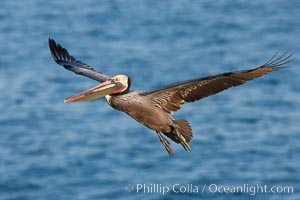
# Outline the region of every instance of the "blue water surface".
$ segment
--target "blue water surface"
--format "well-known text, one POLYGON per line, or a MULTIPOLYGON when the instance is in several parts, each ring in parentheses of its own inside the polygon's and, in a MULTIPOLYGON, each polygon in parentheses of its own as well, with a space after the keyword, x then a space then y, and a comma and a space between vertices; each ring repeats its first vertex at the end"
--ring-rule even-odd
POLYGON ((300 112, 299 56, 300 52, 300 1, 295 0, 237 1, 195 1, 191 0, 153 1, 132 0, 124 1, 105 0, 101 1, 41 1, 37 0, 19 1, 3 0, 0 9, 0 199, 11 200, 55 199, 89 200, 114 199, 300 199, 300 112), (108 75, 127 74, 133 78, 133 89, 150 91, 175 82, 228 71, 247 69, 259 66, 269 59, 277 50, 288 50, 293 51, 295 60, 286 68, 241 86, 192 104, 187 104, 173 116, 177 119, 188 119, 193 128, 194 137, 190 144, 192 150, 189 154, 179 145, 173 143, 175 157, 169 157, 154 131, 147 129, 126 115, 109 107, 103 99, 88 102, 64 104, 63 99, 97 84, 97 82, 75 75, 59 66, 53 61, 48 48, 48 37, 52 37, 68 49, 74 56, 108 75), (245 186, 250 191, 236 192, 213 191, 215 186, 245 186), (251 186, 278 186, 280 192, 251 192, 251 186), (293 186, 293 192, 280 191, 285 186, 293 186), (162 188, 169 188, 168 193, 162 194, 162 188), (176 183, 175 192, 171 189, 176 183), (158 191, 153 190, 157 185, 158 191))

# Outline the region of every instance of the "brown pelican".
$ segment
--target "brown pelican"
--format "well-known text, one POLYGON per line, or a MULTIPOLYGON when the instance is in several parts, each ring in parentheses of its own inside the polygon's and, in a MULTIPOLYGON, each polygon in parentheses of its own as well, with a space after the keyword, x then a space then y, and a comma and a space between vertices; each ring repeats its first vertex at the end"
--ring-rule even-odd
POLYGON ((191 149, 189 143, 193 136, 191 126, 187 120, 176 120, 172 117, 172 113, 178 111, 184 103, 194 102, 232 87, 240 85, 246 82, 282 68, 282 66, 290 62, 292 54, 288 55, 286 53, 280 56, 276 53, 271 59, 261 66, 253 69, 241 71, 231 72, 194 79, 174 84, 161 89, 149 92, 139 91, 130 91, 132 79, 125 75, 118 75, 111 77, 95 71, 92 67, 76 59, 68 53, 68 51, 60 45, 56 43, 53 39, 49 38, 49 44, 52 56, 57 64, 64 66, 65 69, 72 71, 77 74, 93 79, 102 83, 94 87, 69 98, 65 99, 65 102, 78 102, 96 99, 104 96, 110 106, 118 110, 126 113, 140 123, 155 131, 169 154, 174 155, 173 151, 168 140, 160 133, 162 133, 175 142, 180 143, 188 153, 191 149))

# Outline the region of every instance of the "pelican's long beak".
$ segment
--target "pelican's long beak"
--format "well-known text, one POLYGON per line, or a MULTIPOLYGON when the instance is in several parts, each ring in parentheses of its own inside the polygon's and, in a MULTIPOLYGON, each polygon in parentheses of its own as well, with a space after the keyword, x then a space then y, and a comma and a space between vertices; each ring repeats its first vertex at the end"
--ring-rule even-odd
POLYGON ((92 100, 103 97, 104 96, 112 93, 122 88, 122 85, 117 83, 114 83, 112 79, 110 79, 92 88, 82 92, 76 95, 71 97, 64 100, 65 103, 72 102, 78 102, 92 100))

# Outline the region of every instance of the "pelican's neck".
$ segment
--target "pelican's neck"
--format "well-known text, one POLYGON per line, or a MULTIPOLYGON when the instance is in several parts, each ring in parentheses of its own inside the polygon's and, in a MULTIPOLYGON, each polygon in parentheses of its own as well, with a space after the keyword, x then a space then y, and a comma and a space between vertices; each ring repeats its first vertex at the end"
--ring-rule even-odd
POLYGON ((111 100, 112 96, 110 95, 105 95, 105 98, 108 104, 111 105, 111 100))

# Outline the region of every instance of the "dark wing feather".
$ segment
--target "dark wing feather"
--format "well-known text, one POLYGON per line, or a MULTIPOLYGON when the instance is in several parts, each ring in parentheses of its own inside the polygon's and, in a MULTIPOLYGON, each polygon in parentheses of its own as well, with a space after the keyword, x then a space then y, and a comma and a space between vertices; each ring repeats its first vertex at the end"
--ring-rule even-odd
POLYGON ((196 79, 174 84, 162 89, 150 92, 146 92, 142 94, 149 97, 153 101, 154 105, 160 108, 169 113, 175 112, 180 109, 182 104, 186 102, 194 102, 227 89, 233 87, 243 84, 248 81, 261 76, 280 69, 284 65, 292 61, 291 58, 292 54, 288 55, 286 53, 281 56, 277 56, 277 52, 270 60, 260 67, 254 69, 241 71, 231 72, 215 75, 210 76, 202 78, 196 79))
POLYGON ((100 82, 103 82, 110 78, 110 77, 106 75, 96 71, 93 68, 86 64, 78 60, 69 54, 68 51, 59 44, 56 44, 56 43, 53 39, 49 38, 49 45, 51 53, 56 63, 60 65, 64 66, 64 68, 73 72, 79 75, 82 75, 100 82))

